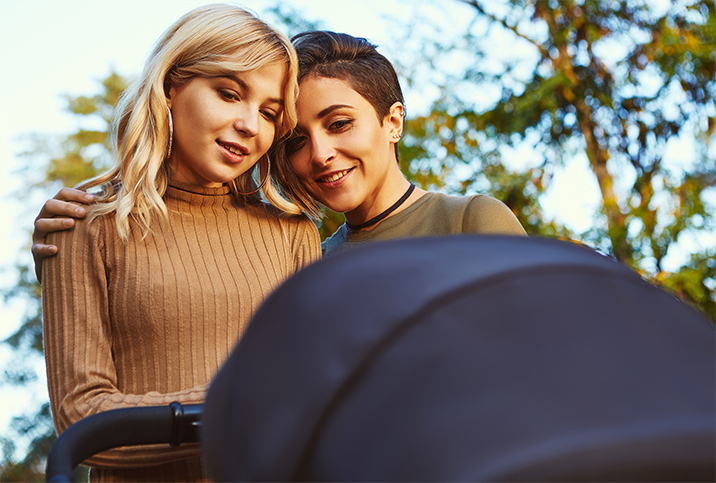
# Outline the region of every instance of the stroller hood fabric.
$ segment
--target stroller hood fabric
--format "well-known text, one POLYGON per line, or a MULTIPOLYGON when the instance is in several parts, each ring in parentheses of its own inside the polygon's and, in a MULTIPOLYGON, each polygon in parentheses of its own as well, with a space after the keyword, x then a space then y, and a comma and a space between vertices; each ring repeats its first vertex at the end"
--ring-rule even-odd
POLYGON ((313 264, 291 278, 264 302, 244 336, 212 384, 205 404, 202 442, 208 469, 216 481, 501 481, 685 481, 714 480, 716 445, 716 333, 712 324, 695 310, 646 282, 628 268, 585 247, 561 241, 502 236, 459 235, 378 243, 351 249, 313 264))

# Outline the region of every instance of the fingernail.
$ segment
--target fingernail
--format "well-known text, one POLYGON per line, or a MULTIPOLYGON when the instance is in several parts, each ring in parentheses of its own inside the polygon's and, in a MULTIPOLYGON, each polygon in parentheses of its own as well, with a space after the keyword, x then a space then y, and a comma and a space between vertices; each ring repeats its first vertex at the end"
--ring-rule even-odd
POLYGON ((81 216, 84 215, 86 210, 83 208, 80 207, 76 209, 76 213, 81 216))
POLYGON ((94 195, 90 194, 86 194, 85 197, 86 200, 88 201, 92 201, 94 199, 94 195))
POLYGON ((63 220, 63 225, 69 227, 72 225, 72 220, 68 219, 64 219, 66 220, 63 220))

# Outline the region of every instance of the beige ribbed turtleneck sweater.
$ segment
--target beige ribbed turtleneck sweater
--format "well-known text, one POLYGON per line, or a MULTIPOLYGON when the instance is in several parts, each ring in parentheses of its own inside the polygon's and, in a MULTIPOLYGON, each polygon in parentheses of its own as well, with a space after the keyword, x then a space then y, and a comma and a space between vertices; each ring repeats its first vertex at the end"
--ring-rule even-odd
MULTIPOLYGON (((90 223, 79 221, 73 230, 51 234, 47 241, 60 247, 58 255, 44 261, 42 284, 45 352, 52 411, 58 433, 85 416, 110 409, 146 405, 164 405, 176 400, 184 404, 201 403, 212 378, 245 329, 252 315, 269 293, 294 272, 320 257, 319 237, 316 228, 306 217, 282 216, 270 205, 236 207, 226 187, 217 189, 177 186, 169 187, 164 198, 169 212, 169 225, 154 220, 153 231, 144 238, 135 224, 126 244, 118 238, 114 215, 103 216, 90 223)), ((189 481, 207 478, 196 446, 173 448, 166 446, 124 448, 106 452, 89 460, 93 480, 189 481)))

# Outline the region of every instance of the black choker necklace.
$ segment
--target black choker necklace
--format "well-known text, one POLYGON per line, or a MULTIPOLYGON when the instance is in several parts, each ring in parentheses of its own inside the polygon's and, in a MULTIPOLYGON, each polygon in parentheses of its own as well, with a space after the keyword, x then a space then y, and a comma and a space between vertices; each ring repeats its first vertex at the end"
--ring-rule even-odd
POLYGON ((404 194, 397 202, 387 209, 378 215, 365 222, 358 225, 352 225, 346 221, 346 226, 352 230, 359 230, 366 227, 374 225, 381 221, 388 216, 405 202, 412 193, 415 188, 414 184, 410 183, 408 190, 404 194))

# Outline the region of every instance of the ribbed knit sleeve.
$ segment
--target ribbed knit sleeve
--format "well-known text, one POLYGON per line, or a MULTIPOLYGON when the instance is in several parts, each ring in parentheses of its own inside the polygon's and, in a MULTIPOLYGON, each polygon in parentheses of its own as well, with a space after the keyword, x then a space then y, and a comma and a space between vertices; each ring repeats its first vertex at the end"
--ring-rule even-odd
MULTIPOLYGON (((105 238, 107 221, 106 217, 91 224, 79 222, 75 229, 55 235, 58 239, 50 242, 59 246, 59 254, 46 262, 43 275, 43 299, 44 343, 52 410, 58 434, 75 422, 91 414, 117 408, 153 405, 165 405, 175 401, 185 404, 202 403, 208 386, 204 384, 173 391, 124 392, 118 388, 118 370, 114 356, 118 330, 110 317, 110 304, 116 300, 116 295, 110 293, 108 282, 108 267, 105 261, 106 253, 116 252, 117 237, 105 238)), ((163 463, 198 453, 196 448, 155 448, 130 448, 107 452, 88 461, 91 465, 133 466, 150 463, 163 463)), ((145 379, 159 389, 159 372, 148 378, 148 366, 156 359, 151 352, 143 349, 156 346, 138 343, 135 339, 156 336, 141 330, 125 332, 128 341, 121 343, 121 349, 126 349, 128 358, 122 360, 125 377, 136 378, 135 372, 142 371, 145 379)), ((168 338, 163 345, 165 350, 179 342, 179 337, 168 338)))
MULTIPOLYGON (((45 261, 43 268, 44 343, 52 411, 58 433, 85 416, 115 408, 168 404, 174 400, 185 404, 202 402, 209 382, 237 342, 257 308, 271 291, 296 271, 321 256, 317 228, 306 217, 282 216, 269 205, 238 206, 226 189, 171 187, 165 199, 169 213, 169 222, 153 221, 152 231, 145 236, 134 225, 126 243, 117 236, 114 216, 103 216, 90 223, 79 221, 73 230, 52 234, 47 241, 58 246, 58 255, 45 261)), ((133 447, 107 451, 84 463, 107 468, 102 479, 199 479, 205 477, 196 446, 170 448, 167 444, 150 447, 133 447), (197 462, 167 469, 166 463, 193 457, 197 462), (134 470, 149 465, 144 473, 134 470)))
POLYGON ((296 272, 308 265, 321 258, 320 239, 319 233, 315 225, 304 217, 290 217, 295 227, 294 235, 290 237, 290 241, 295 263, 294 268, 296 272))

